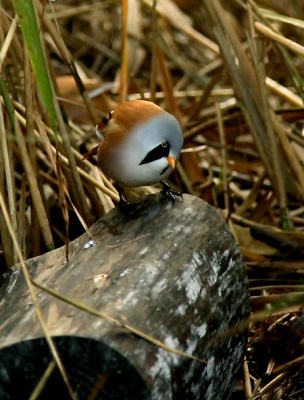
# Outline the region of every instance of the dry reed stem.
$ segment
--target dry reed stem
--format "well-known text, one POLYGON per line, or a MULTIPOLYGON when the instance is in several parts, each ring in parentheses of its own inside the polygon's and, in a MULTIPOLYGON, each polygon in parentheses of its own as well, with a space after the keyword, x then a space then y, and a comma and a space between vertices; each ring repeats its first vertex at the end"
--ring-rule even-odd
POLYGON ((82 5, 80 4, 74 7, 73 6, 69 6, 65 9, 54 10, 54 7, 52 7, 52 14, 50 14, 50 19, 56 19, 56 20, 80 16, 80 17, 87 13, 101 12, 104 8, 104 4, 102 3, 93 3, 91 4, 86 4, 82 5))
POLYGON ((266 37, 279 43, 286 47, 288 49, 303 57, 304 55, 304 47, 296 43, 291 40, 284 37, 276 33, 272 30, 264 25, 258 22, 255 22, 255 28, 266 37))
POLYGON ((200 99, 198 99, 195 105, 192 110, 189 114, 188 120, 190 121, 193 119, 197 118, 201 110, 204 108, 205 104, 209 98, 210 97, 212 96, 212 91, 214 87, 218 82, 222 75, 223 70, 223 66, 218 71, 214 73, 214 74, 210 79, 200 99))
POLYGON ((255 384, 254 389, 252 393, 252 398, 255 398, 260 387, 262 382, 262 379, 258 379, 255 384))
POLYGON ((213 1, 205 0, 209 12, 213 20, 214 26, 213 31, 221 47, 222 51, 230 70, 232 76, 237 98, 242 99, 241 106, 243 101, 247 105, 242 107, 242 110, 256 142, 257 147, 266 169, 270 177, 273 177, 273 171, 265 151, 266 145, 264 135, 261 134, 265 131, 265 127, 258 100, 258 96, 256 92, 257 83, 252 68, 242 47, 232 28, 226 19, 224 24, 224 12, 217 0, 213 1), (235 58, 231 51, 231 46, 235 52, 238 60, 236 65, 235 58))
MULTIPOLYGON (((184 13, 172 2, 167 0, 162 0, 162 2, 157 2, 156 10, 162 17, 166 19, 175 27, 180 31, 184 33, 192 39, 204 47, 212 51, 213 53, 218 54, 219 52, 219 47, 215 43, 205 36, 190 26, 188 19, 184 13)), ((153 7, 153 0, 140 0, 149 7, 153 7)))
POLYGON ((236 208, 235 215, 237 215, 242 216, 245 212, 247 210, 252 207, 253 203, 255 202, 261 191, 262 186, 263 182, 266 177, 266 172, 264 168, 263 170, 259 175, 258 179, 257 180, 253 185, 251 189, 249 194, 240 206, 236 208))
POLYGON ((27 177, 30 189, 32 199, 34 207, 35 208, 40 227, 45 243, 48 249, 54 249, 54 244, 53 239, 49 223, 42 198, 39 189, 36 177, 36 175, 31 162, 23 135, 19 124, 17 118, 15 120, 15 128, 17 143, 23 167, 27 177))
MULTIPOLYGON (((8 51, 11 51, 10 55, 14 54, 20 64, 22 63, 23 59, 22 54, 23 56, 22 46, 17 35, 15 34, 10 41, 10 45, 8 51)), ((3 26, 3 30, 7 32, 9 32, 11 28, 11 21, 8 16, 8 15, 3 12, 1 12, 1 22, 3 26)))
POLYGON ((215 104, 216 108, 216 112, 219 131, 220 142, 221 144, 222 164, 223 184, 225 209, 229 215, 230 208, 229 201, 229 195, 228 176, 227 178, 228 172, 228 163, 227 159, 226 142, 224 127, 223 123, 219 106, 220 105, 216 102, 215 104))
POLYGON ((207 149, 207 146, 206 145, 203 145, 194 147, 186 148, 185 148, 181 150, 181 153, 197 153, 207 149))
POLYGON ((10 46, 16 31, 18 24, 18 19, 17 15, 16 15, 12 22, 4 42, 2 45, 0 52, 0 73, 2 70, 2 66, 5 59, 10 46))
MULTIPOLYGON (((278 177, 276 169, 269 162, 266 148, 269 153, 269 144, 267 138, 262 134, 265 130, 265 125, 263 113, 263 109, 260 105, 258 92, 256 90, 257 84, 252 67, 247 58, 234 31, 227 20, 219 2, 216 0, 211 3, 209 0, 205 0, 215 25, 214 32, 221 46, 222 51, 228 63, 236 85, 236 94, 239 99, 240 95, 247 107, 242 107, 243 113, 250 127, 251 131, 255 138, 258 149, 268 174, 277 189, 278 196, 283 213, 282 215, 285 219, 285 205, 286 203, 284 191, 283 180, 278 177), (229 50, 229 44, 233 49, 239 61, 235 66, 235 60, 229 50), (221 29, 227 33, 225 37, 221 29)), ((285 166, 283 170, 285 178, 288 175, 288 171, 285 166)), ((278 160, 272 157, 276 164, 278 164, 278 160)), ((271 128, 269 121, 267 127, 271 128)), ((275 154, 274 150, 271 154, 275 154)), ((275 142, 271 139, 273 144, 275 142)))
POLYGON ((279 375, 266 385, 260 390, 258 391, 257 396, 259 396, 259 397, 264 395, 273 389, 274 390, 277 385, 282 382, 289 376, 289 372, 286 372, 279 375))
MULTIPOLYGON (((35 138, 33 133, 34 129, 34 105, 35 101, 34 96, 36 86, 34 74, 31 66, 27 48, 25 41, 24 42, 23 48, 24 52, 24 94, 25 108, 26 130, 26 140, 30 158, 33 168, 34 172, 37 176, 38 184, 42 193, 42 187, 38 173, 37 167, 36 148, 35 138)), ((32 248, 31 255, 35 256, 40 254, 40 236, 39 223, 36 212, 34 207, 32 207, 31 214, 31 238, 32 248)))
MULTIPOLYGON (((95 39, 87 35, 82 32, 76 32, 77 39, 78 39, 82 42, 88 44, 93 47, 93 49, 105 55, 116 64, 120 64, 121 62, 121 57, 108 48, 102 43, 95 39)), ((69 52, 69 58, 72 59, 72 56, 69 52)), ((65 46, 64 41, 63 44, 65 46)))
MULTIPOLYGON (((116 202, 119 202, 119 197, 113 187, 101 173, 105 185, 102 185, 85 171, 80 167, 77 166, 77 169, 80 175, 84 177, 89 182, 102 191, 116 202)), ((34 131, 35 136, 37 140, 42 141, 48 154, 50 160, 54 162, 57 150, 51 143, 45 132, 49 133, 50 135, 55 136, 52 130, 44 125, 41 120, 41 123, 38 123, 40 134, 35 130, 34 131)), ((19 122, 22 126, 26 126, 26 122, 24 117, 17 111, 15 111, 15 115, 19 122)), ((63 163, 67 166, 69 166, 69 163, 66 157, 59 152, 58 153, 60 158, 63 163)), ((81 160, 83 156, 79 154, 76 150, 72 148, 72 151, 75 157, 81 160)), ((84 161, 84 165, 89 167, 91 171, 93 167, 88 161, 84 161)), ((36 121, 40 121, 40 117, 36 113, 36 121)), ((56 168, 54 168, 54 169, 56 173, 56 168)))
MULTIPOLYGON (((174 95, 175 99, 196 98, 205 96, 206 91, 208 90, 208 97, 234 97, 234 92, 232 88, 223 88, 213 89, 209 92, 208 86, 211 82, 209 80, 207 87, 203 90, 177 90, 176 91, 174 87, 174 95)), ((129 100, 141 99, 143 98, 147 100, 152 100, 152 96, 150 92, 144 92, 140 94, 131 94, 128 96, 129 100)), ((162 90, 155 93, 155 100, 162 100, 165 98, 165 94, 162 90)), ((199 111, 203 110, 203 104, 202 106, 199 111)), ((197 98, 197 102, 201 101, 197 98)), ((219 79, 217 76, 217 82, 219 79)), ((206 102, 208 99, 206 97, 206 102)), ((78 105, 78 103, 75 104, 78 105)))
POLYGON ((238 93, 238 97, 241 97, 242 101, 240 103, 241 108, 255 141, 257 148, 266 170, 271 179, 273 179, 273 170, 268 158, 268 156, 265 150, 265 138, 262 134, 265 130, 264 122, 256 105, 253 100, 251 93, 247 90, 248 82, 236 66, 234 58, 229 50, 229 45, 226 40, 225 34, 221 31, 219 27, 214 27, 214 32, 221 46, 222 50, 230 69, 230 72, 234 81, 235 89, 238 93), (238 92, 241 91, 241 94, 238 92))
POLYGON ((127 27, 128 21, 128 0, 122 0, 122 20, 121 37, 122 59, 120 73, 120 103, 127 101, 128 89, 128 64, 129 66, 128 57, 128 42, 127 31, 128 25, 127 27))
MULTIPOLYGON (((115 193, 109 189, 103 184, 101 184, 89 174, 79 167, 77 167, 77 169, 80 175, 84 177, 88 182, 92 183, 95 187, 99 189, 110 197, 116 202, 119 202, 119 196, 115 193)), ((67 166, 69 166, 69 162, 68 162, 67 158, 60 154, 59 155, 59 156, 62 162, 67 166)), ((55 148, 54 151, 56 151, 55 148)))
POLYGON ((286 363, 285 364, 275 368, 272 372, 273 375, 281 373, 286 371, 296 366, 303 365, 304 361, 304 355, 301 356, 286 363))
POLYGON ((164 37, 167 36, 163 31, 161 35, 158 36, 158 40, 157 42, 158 46, 162 51, 166 57, 179 67, 188 76, 196 83, 202 88, 205 88, 207 84, 207 80, 206 77, 201 75, 191 64, 188 60, 186 60, 179 55, 178 49, 174 49, 174 43, 170 43, 170 46, 167 42, 170 37, 164 37))
POLYGON ((304 171, 290 142, 288 139, 283 126, 279 121, 276 115, 272 112, 272 119, 275 131, 281 143, 281 146, 290 168, 298 184, 298 188, 301 196, 304 201, 304 171))
POLYGON ((56 363, 53 359, 49 364, 43 375, 38 383, 35 388, 29 399, 30 400, 36 400, 38 399, 46 384, 49 378, 53 372, 56 366, 56 363))
POLYGON ((288 101, 292 104, 297 107, 304 107, 304 104, 302 99, 287 88, 281 85, 277 82, 268 77, 266 77, 266 85, 275 93, 279 95, 283 98, 288 101))
MULTIPOLYGON (((1 236, 2 246, 5 257, 6 264, 7 268, 8 268, 15 264, 15 256, 13 250, 12 242, 8 230, 7 225, 4 219, 2 212, 0 212, 0 224, 1 236)), ((2 151, 0 151, 0 193, 4 199, 7 194, 6 187, 5 168, 2 151)), ((2 106, 0 102, 0 109, 2 106)), ((1 112, 0 110, 0 114, 2 114, 1 112)), ((1 128, 0 133, 1 135, 1 128)))
POLYGON ((250 379, 248 364, 247 360, 244 360, 243 365, 244 383, 245 391, 245 395, 246 399, 252 398, 252 391, 250 379))
POLYGON ((3 192, 7 189, 7 193, 9 209, 10 218, 13 229, 16 234, 17 231, 17 216, 15 196, 14 179, 10 161, 10 156, 9 152, 7 135, 4 122, 3 108, 1 103, 0 106, 0 134, 2 157, 6 181, 6 189, 3 188, 3 192))
POLYGON ((222 7, 221 3, 217 0, 213 0, 212 4, 212 8, 216 15, 216 19, 217 23, 223 30, 226 34, 229 39, 229 43, 235 54, 237 58, 237 62, 239 70, 246 82, 249 94, 258 109, 258 104, 259 98, 258 94, 256 90, 257 86, 257 78, 255 72, 251 63, 249 60, 244 48, 239 39, 231 22, 227 17, 227 15, 222 7))
POLYGON ((160 85, 164 93, 165 98, 166 102, 166 107, 169 113, 173 114, 181 123, 180 117, 175 100, 172 79, 170 69, 169 69, 164 56, 160 49, 157 47, 157 56, 158 74, 160 85))
POLYGON ((176 169, 178 172, 180 176, 183 183, 187 189, 187 191, 189 194, 196 195, 195 191, 193 190, 192 183, 188 177, 186 173, 186 172, 181 164, 182 163, 178 163, 176 167, 176 169))
POLYGON ((157 0, 153 0, 152 11, 152 21, 151 25, 152 33, 151 54, 151 63, 150 84, 150 97, 152 102, 155 102, 156 96, 156 87, 157 65, 157 21, 156 6, 157 0))
MULTIPOLYGON (((107 195, 103 192, 98 189, 96 190, 98 195, 105 212, 106 213, 110 211, 114 206, 113 200, 107 195)), ((99 172, 97 167, 93 167, 92 169, 92 173, 96 180, 104 187, 105 187, 105 185, 100 173, 99 172)))
POLYGON ((81 213, 87 224, 91 225, 93 221, 88 205, 82 182, 79 174, 77 165, 68 134, 64 123, 59 105, 57 100, 54 96, 54 104, 57 122, 64 149, 64 151, 69 163, 69 167, 72 175, 73 182, 76 188, 77 188, 75 198, 77 199, 77 203, 81 205, 80 206, 81 213))
MULTIPOLYGON (((260 92, 260 96, 266 129, 268 138, 270 159, 272 163, 273 177, 273 183, 281 212, 285 212, 287 205, 286 195, 284 183, 284 179, 282 175, 282 167, 281 169, 282 162, 277 146, 277 142, 275 138, 274 130, 271 116, 271 112, 269 104, 267 88, 265 84, 266 78, 263 60, 264 54, 259 54, 257 44, 254 39, 253 20, 252 18, 250 19, 252 28, 251 35, 251 39, 252 47, 251 45, 253 59, 256 67, 256 71, 258 87, 260 92)), ((251 10, 250 5, 248 10, 251 10)))
POLYGON ((268 291, 274 290, 278 291, 283 290, 281 291, 291 290, 291 292, 292 294, 294 290, 300 290, 304 289, 304 285, 267 285, 263 286, 256 286, 253 288, 248 289, 251 291, 266 290, 270 290, 268 291))
MULTIPOLYGON (((38 320, 45 336, 46 342, 48 343, 50 350, 59 369, 66 385, 70 395, 73 400, 77 400, 69 382, 69 380, 65 370, 55 346, 51 337, 49 333, 40 308, 38 300, 36 295, 25 263, 20 249, 18 245, 17 239, 11 225, 4 201, 2 196, 0 192, 0 206, 8 227, 14 246, 15 251, 18 257, 25 280, 28 287, 30 296, 32 300, 38 320)), ((16 120, 16 132, 18 129, 18 123, 16 120)))
POLYGON ((26 244, 26 229, 25 225, 26 219, 26 186, 27 186, 25 173, 22 176, 22 181, 20 198, 19 203, 18 224, 18 229, 17 234, 18 244, 22 252, 22 255, 25 260, 26 258, 27 253, 26 244))
MULTIPOLYGON (((298 93, 301 94, 303 90, 303 81, 300 75, 298 70, 291 59, 286 47, 277 42, 275 42, 280 53, 281 53, 285 66, 286 67, 291 78, 298 93)), ((255 12, 256 16, 260 23, 263 22, 262 26, 268 26, 268 28, 272 31, 273 31, 273 27, 263 16, 260 11, 260 9, 255 3, 253 0, 248 0, 250 3, 252 7, 255 12)))

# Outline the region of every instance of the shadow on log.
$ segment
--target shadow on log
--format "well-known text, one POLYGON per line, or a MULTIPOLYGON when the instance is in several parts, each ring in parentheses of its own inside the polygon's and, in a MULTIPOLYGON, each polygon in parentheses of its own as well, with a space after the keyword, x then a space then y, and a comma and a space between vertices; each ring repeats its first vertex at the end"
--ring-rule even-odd
MULTIPOLYGON (((69 262, 65 262, 65 247, 25 262, 33 280, 60 293, 136 328, 169 346, 205 360, 206 364, 165 350, 131 333, 123 327, 117 326, 57 299, 43 291, 38 290, 38 299, 50 333, 53 337, 78 399, 153 399, 158 400, 183 399, 228 399, 232 392, 245 347, 246 332, 239 332, 232 337, 230 330, 249 316, 250 307, 246 273, 241 254, 226 224, 214 208, 197 198, 187 195, 173 203, 157 194, 135 200, 136 207, 128 216, 115 208, 91 228, 94 241, 86 233, 69 245, 69 262)), ((41 329, 22 274, 14 272, 8 282, 3 282, 0 290, 3 294, 0 309, 1 314, 0 333, 0 399, 28 399, 47 368, 52 358, 41 329), (22 395, 16 393, 22 386, 22 395)), ((61 393, 65 394, 63 398, 69 398, 59 373, 55 367, 39 399, 53 399, 61 393)))

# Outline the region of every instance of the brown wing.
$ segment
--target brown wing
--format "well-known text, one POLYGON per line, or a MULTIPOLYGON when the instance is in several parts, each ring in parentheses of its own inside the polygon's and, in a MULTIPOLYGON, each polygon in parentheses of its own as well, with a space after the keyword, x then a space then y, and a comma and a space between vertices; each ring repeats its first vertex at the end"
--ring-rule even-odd
POLYGON ((93 156, 97 154, 98 149, 99 145, 97 145, 88 152, 84 154, 82 159, 85 160, 90 160, 93 156))

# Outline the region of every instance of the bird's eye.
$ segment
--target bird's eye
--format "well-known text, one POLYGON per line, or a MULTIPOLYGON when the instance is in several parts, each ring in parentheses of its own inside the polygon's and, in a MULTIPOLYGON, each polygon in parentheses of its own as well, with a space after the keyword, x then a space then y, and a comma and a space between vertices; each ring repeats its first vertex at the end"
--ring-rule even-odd
POLYGON ((111 111, 108 115, 107 117, 103 118, 102 119, 102 123, 103 121, 104 125, 107 125, 110 119, 112 118, 113 114, 114 111, 111 111))
POLYGON ((167 141, 163 140, 161 143, 161 146, 164 148, 166 148, 168 145, 167 141))

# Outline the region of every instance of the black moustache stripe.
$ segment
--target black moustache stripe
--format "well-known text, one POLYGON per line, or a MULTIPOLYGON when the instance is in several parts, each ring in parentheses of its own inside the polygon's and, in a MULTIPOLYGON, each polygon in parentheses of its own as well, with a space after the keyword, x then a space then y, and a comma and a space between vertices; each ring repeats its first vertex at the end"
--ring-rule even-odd
POLYGON ((168 146, 164 147, 161 144, 159 145, 149 152, 147 154, 143 160, 141 161, 139 165, 146 164, 155 161, 164 157, 168 157, 169 156, 170 148, 169 143, 168 146))
POLYGON ((169 167, 169 165, 165 167, 160 174, 161 175, 162 175, 166 172, 169 167))

